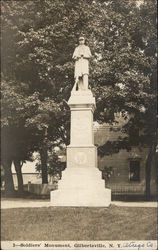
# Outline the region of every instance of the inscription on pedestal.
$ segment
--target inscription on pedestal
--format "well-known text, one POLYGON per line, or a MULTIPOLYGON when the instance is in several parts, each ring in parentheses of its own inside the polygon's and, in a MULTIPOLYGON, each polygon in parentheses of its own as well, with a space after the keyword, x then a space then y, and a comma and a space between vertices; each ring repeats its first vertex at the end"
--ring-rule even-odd
POLYGON ((74 145, 89 145, 93 143, 92 119, 92 115, 91 110, 75 110, 77 111, 72 111, 71 118, 71 144, 74 145))

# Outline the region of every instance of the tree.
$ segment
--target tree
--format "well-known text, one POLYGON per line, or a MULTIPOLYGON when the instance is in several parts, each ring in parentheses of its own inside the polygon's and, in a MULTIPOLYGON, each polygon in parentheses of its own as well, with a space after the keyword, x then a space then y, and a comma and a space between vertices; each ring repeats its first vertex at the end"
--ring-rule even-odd
POLYGON ((147 58, 148 58, 148 62, 150 66, 148 72, 143 72, 146 74, 148 73, 148 76, 150 80, 150 90, 149 94, 153 96, 152 100, 148 103, 148 107, 146 110, 145 123, 146 121, 145 128, 145 142, 149 147, 149 151, 146 163, 146 198, 149 199, 150 197, 150 188, 151 170, 152 162, 154 158, 156 158, 157 135, 157 125, 156 127, 157 122, 156 118, 157 110, 157 87, 156 66, 156 55, 157 51, 156 42, 156 19, 157 21, 156 14, 157 14, 156 9, 156 1, 152 1, 146 0, 142 6, 141 11, 141 19, 143 24, 145 21, 144 30, 144 35, 143 37, 145 41, 145 45, 144 52, 147 58))
MULTIPOLYGON (((2 117, 6 122, 2 123, 5 140, 7 139, 6 134, 4 131, 9 129, 12 137, 16 129, 18 133, 21 131, 21 136, 19 141, 17 132, 14 137, 14 144, 13 146, 16 150, 16 154, 10 153, 12 149, 8 150, 7 157, 11 157, 14 161, 20 186, 22 186, 21 166, 19 156, 21 157, 21 148, 26 142, 23 134, 27 133, 29 140, 29 147, 27 147, 27 154, 32 154, 32 149, 40 151, 43 164, 43 176, 42 174, 43 183, 47 182, 46 150, 45 135, 45 130, 51 131, 56 130, 52 126, 56 123, 50 119, 55 119, 55 116, 51 116, 52 109, 55 113, 59 109, 59 105, 52 101, 48 94, 49 93, 48 86, 46 89, 47 93, 41 89, 46 82, 40 80, 38 73, 36 75, 36 69, 40 65, 38 64, 30 62, 30 64, 26 61, 21 47, 17 47, 22 32, 27 31, 27 26, 32 28, 32 21, 35 19, 31 12, 27 23, 27 16, 25 7, 19 3, 14 2, 10 4, 8 3, 4 3, 3 27, 2 34, 3 53, 2 56, 3 60, 2 69, 3 78, 5 79, 4 84, 8 84, 3 89, 3 93, 7 98, 2 98, 4 111, 2 117), (12 94, 14 95, 15 99, 13 103, 9 106, 7 101, 12 102, 12 94), (8 122, 8 118, 7 116, 8 112, 11 112, 10 118, 11 124, 8 122), (22 107, 18 108, 18 102, 22 101, 22 107), (39 79, 39 85, 37 89, 36 83, 39 79), (30 69, 32 68, 34 69, 31 75, 30 69), (19 64, 23 62, 25 63, 23 65, 19 64), (22 22, 20 18, 24 18, 22 22), (20 61, 22 57, 24 61, 20 61), (18 117, 16 117, 16 113, 18 113, 18 117), (50 128, 49 126, 49 122, 51 122, 50 128), (13 6, 13 9, 9 8, 13 6), (15 61, 15 55, 17 59, 15 61), (9 81, 10 78, 13 81, 9 81), (12 90, 15 93, 11 93, 12 90), (29 77, 27 77, 27 73, 29 77), (30 85, 31 80, 31 87, 30 85)), ((32 6, 37 7, 33 4, 28 3, 27 8, 32 8, 32 6)), ((25 46, 24 50, 27 56, 27 49, 25 46)), ((39 67, 41 74, 43 68, 39 67)), ((52 132, 48 134, 52 138, 52 132)), ((12 182, 9 179, 6 183, 12 182)), ((33 9, 35 13, 37 9, 33 9)), ((31 43, 29 47, 33 47, 31 43)), ((22 43, 24 38, 22 37, 22 43)), ((50 83, 46 85, 50 86, 50 83)), ((25 160, 28 159, 26 156, 25 160)))
POLYGON ((25 107, 25 101, 24 97, 16 92, 14 85, 14 83, 10 82, 9 87, 3 80, 1 85, 3 90, 2 95, 2 100, 1 104, 2 110, 1 124, 1 128, 2 146, 1 161, 5 171, 5 179, 6 193, 10 194, 14 191, 13 182, 11 171, 11 166, 13 162, 17 173, 18 183, 18 191, 21 192, 23 191, 23 181, 22 177, 21 170, 23 163, 27 160, 31 160, 31 156, 33 151, 35 150, 35 146, 32 139, 29 137, 30 131, 25 129, 24 125, 25 117, 24 113, 25 107))
MULTIPOLYGON (((109 72, 113 72, 113 76, 116 76, 116 82, 115 87, 119 87, 118 92, 113 91, 114 99, 114 104, 112 108, 103 110, 111 104, 111 93, 109 90, 106 96, 103 92, 102 96, 100 100, 101 113, 97 114, 98 120, 103 121, 109 121, 109 119, 115 112, 110 112, 111 109, 117 108, 115 105, 115 100, 118 105, 118 111, 121 111, 125 118, 127 119, 126 114, 131 114, 131 117, 126 125, 121 129, 128 134, 131 128, 138 127, 145 133, 139 137, 139 142, 143 147, 145 146, 149 148, 148 156, 146 162, 146 189, 145 193, 148 200, 150 197, 150 183, 152 162, 155 156, 157 143, 156 132, 156 89, 156 13, 156 1, 144 1, 139 8, 135 7, 134 6, 132 1, 122 1, 117 6, 117 2, 112 1, 116 12, 115 16, 120 15, 121 11, 123 11, 126 22, 123 26, 126 30, 126 32, 122 32, 127 36, 121 38, 128 43, 126 48, 123 44, 120 47, 120 52, 116 50, 118 60, 120 60, 120 56, 125 57, 109 72), (129 19, 127 24, 127 13, 129 19), (120 64, 122 68, 118 69, 120 64)), ((111 144, 112 148, 110 151, 109 142, 101 148, 101 154, 105 154, 109 152, 113 150, 118 152, 120 148, 125 148, 129 149, 131 146, 127 137, 119 141, 111 144), (108 144, 108 149, 106 152, 107 146, 108 144)), ((116 28, 116 32, 118 32, 118 28, 116 28)), ((119 46, 119 41, 116 45, 119 46)))
MULTIPOLYGON (((48 151, 47 158, 47 171, 50 177, 51 176, 56 176, 58 174, 61 179, 62 173, 62 172, 65 168, 66 167, 65 162, 63 162, 61 161, 59 156, 53 147, 52 146, 51 150, 48 151)), ((41 173, 43 166, 42 168, 42 164, 41 157, 36 165, 36 170, 40 173, 41 173)), ((62 152, 63 154, 64 149, 62 146, 61 149, 60 153, 62 152)))

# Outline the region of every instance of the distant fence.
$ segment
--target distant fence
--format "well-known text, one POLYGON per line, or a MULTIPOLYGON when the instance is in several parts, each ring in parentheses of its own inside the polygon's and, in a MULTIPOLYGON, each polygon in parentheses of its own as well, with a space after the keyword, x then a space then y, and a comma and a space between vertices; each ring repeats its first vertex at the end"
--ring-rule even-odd
POLYGON ((122 195, 124 194, 129 195, 127 194, 131 195, 129 194, 133 195, 137 194, 140 195, 144 194, 145 190, 145 186, 137 185, 122 185, 116 184, 118 185, 114 184, 107 184, 106 187, 111 189, 113 195, 122 195))
MULTIPOLYGON (((35 183, 40 181, 41 183, 40 179, 41 179, 38 173, 23 173, 23 182, 24 186, 26 184, 28 184, 28 182, 35 183)), ((13 176, 13 180, 15 189, 17 189, 18 186, 17 177, 16 173, 13 173, 12 176, 13 176)))

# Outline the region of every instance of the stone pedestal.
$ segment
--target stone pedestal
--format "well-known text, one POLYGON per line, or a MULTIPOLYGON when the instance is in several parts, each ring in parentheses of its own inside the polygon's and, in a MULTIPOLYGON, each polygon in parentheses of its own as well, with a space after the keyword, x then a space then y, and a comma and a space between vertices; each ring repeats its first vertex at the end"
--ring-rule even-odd
POLYGON ((97 167, 97 151, 94 145, 93 120, 93 115, 95 108, 95 99, 92 94, 93 93, 89 90, 85 91, 76 91, 72 92, 68 104, 70 106, 71 114, 71 125, 70 144, 67 148, 67 167, 63 174, 62 179, 59 183, 57 191, 51 191, 51 206, 85 206, 106 207, 110 205, 111 199, 111 190, 105 188, 105 182, 101 178, 101 173, 97 167))

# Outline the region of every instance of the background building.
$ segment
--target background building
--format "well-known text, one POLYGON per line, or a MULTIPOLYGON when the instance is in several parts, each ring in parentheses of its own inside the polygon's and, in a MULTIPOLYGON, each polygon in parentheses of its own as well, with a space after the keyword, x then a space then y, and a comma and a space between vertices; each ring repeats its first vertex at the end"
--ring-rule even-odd
MULTIPOLYGON (((140 146, 137 139, 138 135, 141 131, 137 130, 135 133, 130 135, 132 139, 131 142, 131 150, 122 149, 118 152, 107 155, 102 156, 98 156, 98 167, 102 172, 102 178, 104 178, 106 187, 109 187, 112 191, 113 196, 118 195, 139 195, 143 196, 145 192, 145 186, 146 182, 145 177, 145 167, 146 161, 148 154, 148 148, 140 146)), ((109 124, 105 124, 97 126, 95 126, 95 143, 97 146, 104 145, 108 141, 115 141, 117 142, 120 137, 124 137, 126 135, 121 132, 119 128, 123 125, 123 120, 119 120, 118 124, 111 126, 109 124)), ((151 194, 152 196, 156 195, 156 168, 153 162, 151 174, 151 194)))

